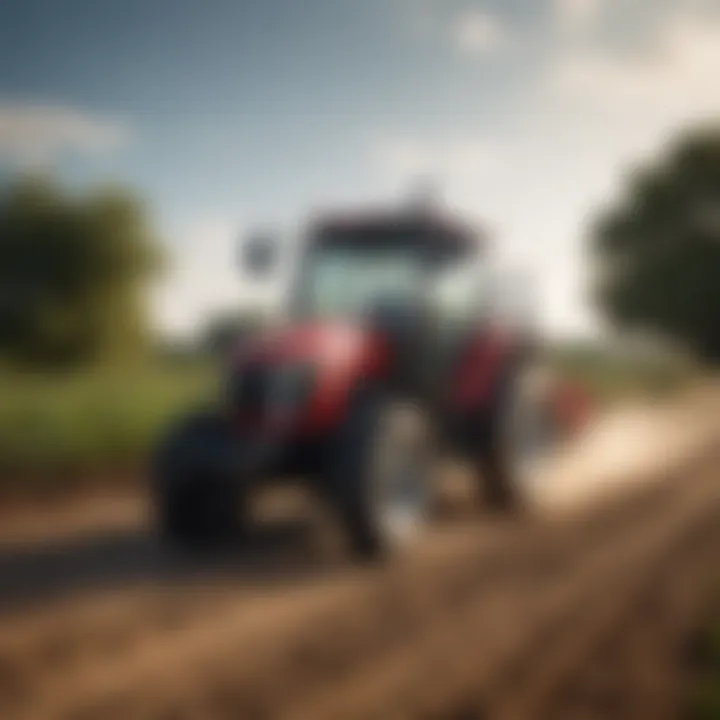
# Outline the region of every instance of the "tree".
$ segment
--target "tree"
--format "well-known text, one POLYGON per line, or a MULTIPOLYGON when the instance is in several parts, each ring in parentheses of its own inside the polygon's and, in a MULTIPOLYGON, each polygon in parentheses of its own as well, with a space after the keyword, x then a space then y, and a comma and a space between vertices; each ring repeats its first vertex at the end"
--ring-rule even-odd
POLYGON ((161 258, 141 205, 133 196, 120 189, 108 189, 83 197, 72 197, 47 180, 24 179, 9 186, 0 196, 0 354, 16 362, 48 366, 71 365, 98 360, 108 356, 124 359, 141 351, 148 338, 144 296, 146 285, 160 265, 161 258))
POLYGON ((659 162, 639 169, 630 179, 624 200, 602 214, 593 234, 593 248, 598 264, 597 298, 601 307, 612 322, 619 326, 648 331, 685 345, 703 359, 715 363, 720 362, 720 126, 701 128, 676 138, 659 162))

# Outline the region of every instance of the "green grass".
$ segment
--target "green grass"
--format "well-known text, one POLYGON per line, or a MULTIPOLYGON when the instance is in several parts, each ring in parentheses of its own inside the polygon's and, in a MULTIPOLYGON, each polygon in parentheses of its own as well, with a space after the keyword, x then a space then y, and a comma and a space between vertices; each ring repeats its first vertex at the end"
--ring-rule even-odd
POLYGON ((215 374, 210 367, 198 365, 157 367, 121 371, 99 371, 60 377, 8 371, 0 374, 0 493, 59 489, 87 478, 128 473, 143 463, 158 435, 174 415, 195 404, 212 397, 217 383, 215 374))
POLYGON ((690 661, 690 669, 691 675, 688 691, 686 707, 683 716, 689 720, 720 720, 720 592, 716 591, 712 599, 710 616, 705 625, 704 629, 698 636, 693 646, 690 661))
POLYGON ((699 371, 688 363, 673 359, 659 357, 655 359, 618 357, 593 348, 569 348, 559 347, 550 349, 549 354, 552 364, 562 376, 580 383, 602 402, 611 402, 619 399, 666 396, 687 387, 699 376, 699 371))

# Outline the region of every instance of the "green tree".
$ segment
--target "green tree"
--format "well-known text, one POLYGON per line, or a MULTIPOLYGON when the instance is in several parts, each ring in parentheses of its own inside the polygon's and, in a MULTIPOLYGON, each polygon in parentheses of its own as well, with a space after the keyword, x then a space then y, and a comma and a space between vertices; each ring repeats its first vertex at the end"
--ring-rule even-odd
POLYGON ((144 296, 148 282, 161 266, 161 258, 142 206, 137 199, 121 189, 107 189, 85 196, 72 196, 46 180, 24 179, 7 187, 0 197, 0 354, 15 362, 48 366, 73 365, 112 357, 122 361, 143 351, 148 333, 144 296))
POLYGON ((593 249, 598 262, 597 298, 601 307, 612 322, 619 326, 649 331, 685 345, 703 359, 715 363, 720 362, 720 126, 700 128, 676 138, 659 161, 641 168, 631 175, 623 200, 602 215, 593 235, 593 249))

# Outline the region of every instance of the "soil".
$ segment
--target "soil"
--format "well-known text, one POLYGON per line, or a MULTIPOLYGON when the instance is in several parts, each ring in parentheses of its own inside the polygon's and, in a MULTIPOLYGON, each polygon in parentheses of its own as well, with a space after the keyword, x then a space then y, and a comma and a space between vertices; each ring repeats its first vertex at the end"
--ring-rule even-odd
POLYGON ((684 646, 720 567, 720 447, 708 430, 706 441, 648 468, 643 482, 613 484, 613 493, 591 494, 570 509, 565 489, 559 513, 548 512, 549 494, 544 495, 544 513, 498 518, 476 509, 476 497, 449 492, 442 515, 415 546, 380 567, 354 567, 318 545, 304 503, 288 502, 286 512, 268 513, 243 544, 209 560, 170 555, 145 524, 142 498, 126 499, 125 511, 112 515, 98 498, 77 515, 95 518, 43 534, 37 527, 52 524, 52 511, 31 531, 21 523, 0 542, 0 717, 15 720, 294 718, 311 720, 527 718, 673 718, 681 715, 684 646))

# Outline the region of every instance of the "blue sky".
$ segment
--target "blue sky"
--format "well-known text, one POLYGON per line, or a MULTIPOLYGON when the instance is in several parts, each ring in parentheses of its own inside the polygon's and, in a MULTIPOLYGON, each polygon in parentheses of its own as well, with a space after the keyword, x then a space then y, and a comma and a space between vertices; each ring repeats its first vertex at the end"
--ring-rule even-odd
POLYGON ((173 270, 153 299, 153 310, 162 327, 187 331, 209 311, 257 296, 257 290, 241 282, 232 266, 232 244, 238 232, 256 222, 291 223, 313 206, 401 197, 416 176, 430 172, 441 181, 447 201, 491 227, 501 261, 524 265, 537 279, 543 323, 555 333, 595 332, 598 325, 581 297, 587 266, 581 245, 589 213, 616 189, 627 164, 657 150, 675 128, 720 112, 720 4, 705 0, 328 0, 63 0, 6 0, 0 4, 0 160, 5 170, 49 167, 73 183, 120 180, 143 191, 175 262, 173 270))

